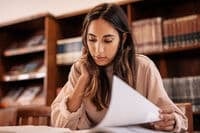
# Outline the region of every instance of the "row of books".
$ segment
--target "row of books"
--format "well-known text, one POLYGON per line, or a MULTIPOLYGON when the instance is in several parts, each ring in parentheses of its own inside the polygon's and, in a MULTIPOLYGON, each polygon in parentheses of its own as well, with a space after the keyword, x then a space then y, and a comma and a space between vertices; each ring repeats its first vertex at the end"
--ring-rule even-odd
POLYGON ((169 96, 173 101, 178 103, 181 102, 188 102, 192 103, 193 107, 192 105, 193 112, 200 112, 200 76, 193 76, 189 77, 173 78, 169 78, 163 79, 164 86, 169 96))
POLYGON ((22 64, 18 64, 11 66, 7 73, 9 75, 16 75, 24 73, 29 73, 35 71, 36 71, 44 64, 42 59, 34 59, 34 60, 26 62, 27 63, 22 64))
POLYGON ((81 37, 74 37, 72 38, 65 39, 59 40, 57 42, 57 56, 56 54, 57 60, 57 64, 70 64, 72 63, 81 56, 82 42, 81 37))
POLYGON ((32 77, 33 79, 36 75, 36 79, 39 75, 39 77, 43 77, 45 72, 45 68, 44 61, 41 59, 36 59, 20 64, 16 64, 10 67, 6 73, 3 77, 4 81, 17 80, 21 80, 25 78, 25 79, 27 78, 28 79, 32 77), (40 74, 41 72, 42 74, 42 75, 40 74))
POLYGON ((7 49, 4 51, 4 55, 7 56, 14 54, 16 53, 14 52, 18 52, 17 49, 20 49, 20 52, 23 52, 23 49, 25 53, 28 47, 29 48, 34 48, 32 47, 37 46, 44 45, 45 43, 45 39, 44 34, 41 33, 41 31, 34 33, 27 36, 26 38, 15 40, 10 44, 7 45, 9 45, 7 49))
POLYGON ((171 47, 175 47, 179 46, 183 47, 185 45, 195 45, 199 43, 200 41, 200 16, 198 15, 191 15, 189 16, 188 16, 177 18, 166 20, 164 20, 163 25, 163 39, 164 47, 166 48, 171 47))
POLYGON ((198 14, 193 14, 195 15, 191 15, 177 18, 168 19, 166 20, 161 17, 151 18, 142 20, 134 21, 132 24, 132 29, 134 41, 136 45, 136 50, 141 53, 158 51, 162 51, 163 49, 167 49, 171 47, 184 47, 188 45, 199 45, 200 43, 200 15, 198 14))
POLYGON ((155 51, 160 51, 162 48, 162 19, 161 17, 157 17, 157 18, 146 19, 137 21, 134 21, 132 24, 132 28, 133 38, 136 45, 136 51, 141 53, 155 51))
POLYGON ((44 103, 41 99, 42 90, 42 86, 38 85, 34 85, 36 86, 20 87, 16 87, 10 88, 6 95, 2 98, 1 97, 0 103, 0 107, 5 108, 5 107, 16 106, 22 105, 39 104, 44 104, 44 103))

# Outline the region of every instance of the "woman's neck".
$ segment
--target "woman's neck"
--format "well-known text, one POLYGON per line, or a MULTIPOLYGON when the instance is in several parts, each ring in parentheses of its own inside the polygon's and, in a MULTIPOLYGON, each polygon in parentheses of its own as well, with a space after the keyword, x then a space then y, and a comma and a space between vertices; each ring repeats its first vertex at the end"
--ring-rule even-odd
POLYGON ((105 70, 107 75, 109 79, 112 79, 113 73, 113 64, 111 64, 107 66, 106 65, 105 70))

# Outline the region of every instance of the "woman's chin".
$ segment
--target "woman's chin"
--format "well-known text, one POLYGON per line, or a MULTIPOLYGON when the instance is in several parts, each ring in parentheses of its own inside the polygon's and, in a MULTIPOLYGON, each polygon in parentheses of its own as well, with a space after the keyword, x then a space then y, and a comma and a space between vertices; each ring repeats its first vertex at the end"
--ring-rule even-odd
POLYGON ((99 66, 103 66, 101 67, 106 66, 108 65, 104 63, 95 63, 99 66))

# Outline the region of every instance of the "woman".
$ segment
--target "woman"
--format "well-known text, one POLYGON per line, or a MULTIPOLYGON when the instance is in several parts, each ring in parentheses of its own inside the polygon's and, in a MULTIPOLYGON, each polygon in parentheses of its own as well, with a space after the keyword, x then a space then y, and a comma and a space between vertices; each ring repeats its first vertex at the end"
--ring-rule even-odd
POLYGON ((111 95, 112 76, 115 74, 139 92, 156 105, 161 108, 160 115, 161 120, 150 124, 154 129, 158 130, 173 131, 178 132, 187 128, 187 119, 168 97, 163 87, 162 80, 158 71, 153 62, 148 58, 146 56, 135 54, 133 41, 130 28, 129 28, 126 16, 122 9, 118 6, 114 4, 102 4, 93 8, 87 15, 83 24, 82 42, 83 44, 83 53, 80 59, 74 63, 71 69, 68 80, 57 97, 52 104, 52 125, 60 127, 66 127, 72 129, 84 129, 92 127, 99 123, 103 118, 108 108, 111 95))

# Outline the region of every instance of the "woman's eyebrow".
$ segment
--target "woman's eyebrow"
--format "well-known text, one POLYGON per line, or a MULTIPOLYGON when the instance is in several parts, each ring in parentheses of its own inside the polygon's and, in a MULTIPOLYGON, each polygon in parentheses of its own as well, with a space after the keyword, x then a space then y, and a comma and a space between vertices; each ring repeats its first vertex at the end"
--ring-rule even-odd
POLYGON ((97 36, 91 33, 88 33, 88 36, 92 36, 95 37, 97 36))
POLYGON ((116 35, 108 34, 106 35, 102 36, 104 37, 114 37, 116 35))
MULTIPOLYGON (((103 36, 104 38, 109 37, 114 37, 116 35, 111 34, 107 34, 103 36)), ((88 33, 88 36, 96 37, 97 36, 91 33, 88 33)))

